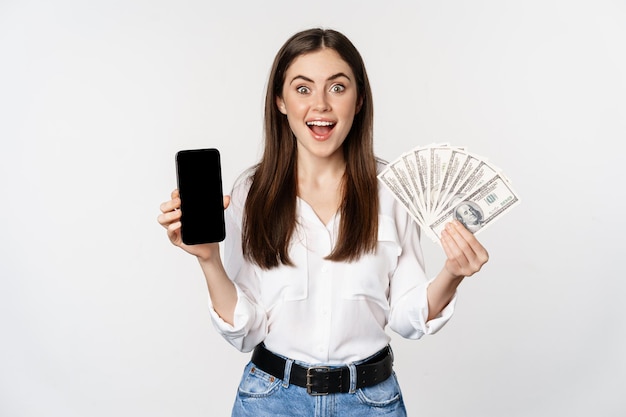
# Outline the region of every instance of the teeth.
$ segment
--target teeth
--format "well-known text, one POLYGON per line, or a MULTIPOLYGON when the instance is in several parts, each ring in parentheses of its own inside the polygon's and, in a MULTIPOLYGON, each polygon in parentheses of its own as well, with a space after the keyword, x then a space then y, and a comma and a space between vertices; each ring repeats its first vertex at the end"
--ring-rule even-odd
POLYGON ((309 126, 331 126, 335 124, 333 122, 325 121, 311 121, 306 123, 309 126))

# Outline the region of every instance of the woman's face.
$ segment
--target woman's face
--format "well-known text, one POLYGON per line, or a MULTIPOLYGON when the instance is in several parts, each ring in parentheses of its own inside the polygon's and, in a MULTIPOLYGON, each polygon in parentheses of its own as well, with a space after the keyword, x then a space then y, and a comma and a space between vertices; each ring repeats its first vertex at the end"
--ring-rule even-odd
POLYGON ((327 48, 300 56, 294 60, 287 70, 282 90, 282 97, 277 97, 276 101, 279 111, 286 115, 291 129, 296 137, 298 148, 298 157, 329 158, 343 158, 342 145, 350 130, 355 116, 359 109, 359 103, 356 81, 350 66, 332 49, 327 48))

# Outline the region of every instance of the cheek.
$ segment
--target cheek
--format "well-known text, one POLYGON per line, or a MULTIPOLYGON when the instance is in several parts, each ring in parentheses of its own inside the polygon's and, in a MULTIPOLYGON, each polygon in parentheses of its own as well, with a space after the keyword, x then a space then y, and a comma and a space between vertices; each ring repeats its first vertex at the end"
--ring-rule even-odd
POLYGON ((304 132, 304 129, 308 129, 308 128, 305 124, 301 122, 302 118, 298 116, 290 109, 287 115, 287 121, 290 129, 294 134, 298 135, 298 132, 304 132))
POLYGON ((345 106, 345 107, 341 109, 341 115, 343 118, 352 119, 355 117, 356 113, 356 108, 353 106, 345 106))
POLYGON ((285 110, 285 114, 291 117, 300 117, 306 107, 301 101, 297 100, 291 100, 287 98, 283 102, 283 107, 285 110))

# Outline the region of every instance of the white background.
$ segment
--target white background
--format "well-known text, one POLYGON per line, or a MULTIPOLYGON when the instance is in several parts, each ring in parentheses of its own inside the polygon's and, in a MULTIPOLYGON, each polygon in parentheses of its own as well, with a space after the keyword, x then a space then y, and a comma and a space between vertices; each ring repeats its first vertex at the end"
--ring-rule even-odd
MULTIPOLYGON (((435 417, 626 416, 626 347, 624 254, 624 201, 623 142, 626 138, 626 2, 605 0, 349 1, 298 2, 273 0, 254 2, 135 0, 0 0, 0 401, 1 417, 228 416, 246 355, 236 351, 218 336, 208 320, 206 287, 196 260, 171 245, 156 220, 159 205, 175 186, 174 153, 182 148, 217 147, 222 151, 225 189, 229 190, 237 174, 257 160, 261 147, 263 94, 272 59, 283 42, 294 32, 316 26, 335 28, 350 36, 366 61, 375 97, 377 155, 390 160, 414 146, 446 141, 487 157, 510 177, 523 203, 479 236, 492 257, 480 274, 462 283, 456 317, 438 334, 415 342, 394 337, 397 370, 410 415, 435 417)), ((429 275, 441 268, 442 253, 434 243, 423 241, 429 275)))

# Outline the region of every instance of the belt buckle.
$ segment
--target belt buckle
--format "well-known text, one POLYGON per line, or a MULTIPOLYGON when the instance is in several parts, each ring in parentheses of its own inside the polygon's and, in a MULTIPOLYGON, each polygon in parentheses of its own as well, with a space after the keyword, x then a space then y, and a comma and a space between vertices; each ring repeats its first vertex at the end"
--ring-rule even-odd
POLYGON ((306 375, 306 387, 308 395, 317 396, 323 396, 329 394, 329 387, 327 383, 326 387, 326 391, 313 391, 312 386, 313 388, 313 384, 311 378, 315 376, 313 373, 314 372, 328 373, 331 369, 330 367, 326 366, 317 366, 315 367, 311 367, 307 368, 306 375))

